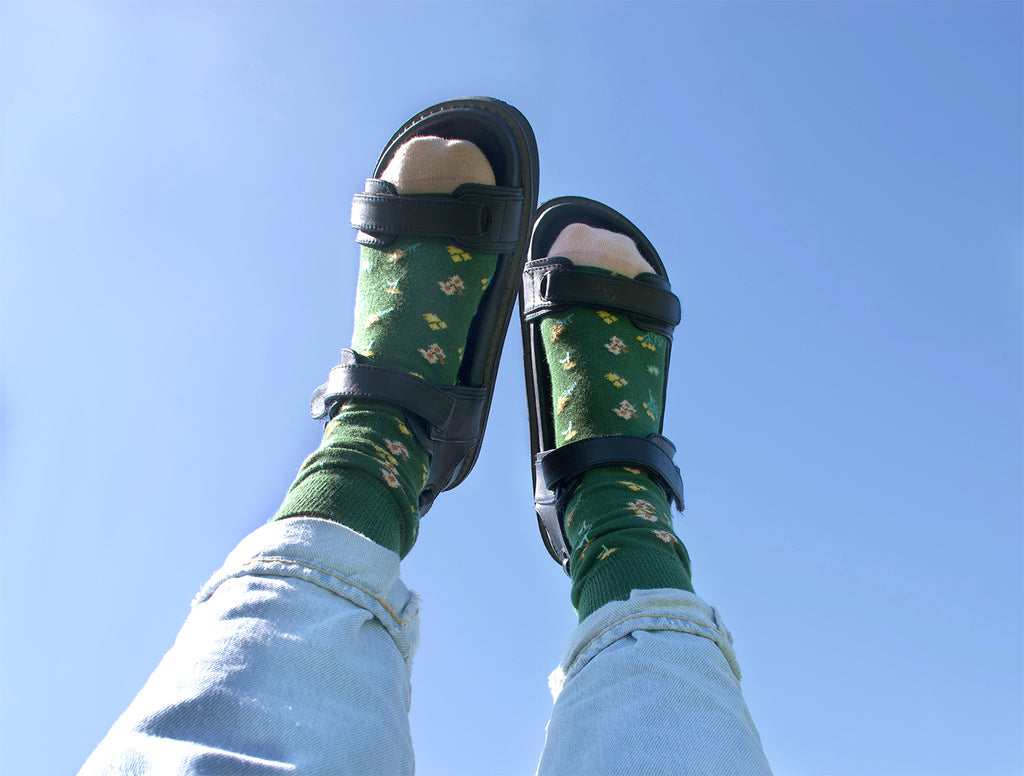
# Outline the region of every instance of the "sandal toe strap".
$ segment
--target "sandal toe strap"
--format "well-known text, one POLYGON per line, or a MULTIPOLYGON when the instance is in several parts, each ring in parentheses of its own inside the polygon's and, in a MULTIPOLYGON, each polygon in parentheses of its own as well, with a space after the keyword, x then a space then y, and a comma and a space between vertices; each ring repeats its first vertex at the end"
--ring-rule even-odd
POLYGON ((580 476, 590 469, 615 465, 642 468, 664 490, 668 499, 681 511, 683 507, 683 485, 678 467, 672 462, 676 447, 661 434, 652 434, 645 438, 622 436, 602 436, 589 438, 538 454, 535 459, 535 500, 538 517, 550 551, 569 573, 569 549, 561 522, 561 513, 580 476))
POLYGON ((408 373, 367 363, 351 349, 343 349, 340 363, 331 369, 328 381, 315 390, 311 402, 311 413, 314 418, 321 419, 331 414, 334 407, 348 399, 357 398, 386 402, 405 410, 410 430, 430 457, 430 470, 427 483, 420 497, 420 513, 426 514, 435 497, 453 481, 466 457, 478 443, 479 426, 486 403, 486 389, 469 387, 439 387, 408 373))
POLYGON ((650 273, 644 273, 632 279, 621 276, 600 274, 576 268, 570 260, 558 256, 528 263, 524 273, 524 319, 530 321, 558 310, 573 306, 584 306, 626 313, 638 328, 659 333, 671 339, 673 330, 682 318, 679 300, 671 291, 667 280, 650 273))
POLYGON ((391 182, 372 178, 367 180, 365 192, 354 196, 351 213, 351 225, 359 231, 356 242, 373 247, 387 246, 399 235, 414 235, 426 237, 445 237, 461 247, 492 253, 513 252, 520 240, 520 228, 524 205, 523 189, 479 184, 462 184, 449 195, 401 195, 391 182))

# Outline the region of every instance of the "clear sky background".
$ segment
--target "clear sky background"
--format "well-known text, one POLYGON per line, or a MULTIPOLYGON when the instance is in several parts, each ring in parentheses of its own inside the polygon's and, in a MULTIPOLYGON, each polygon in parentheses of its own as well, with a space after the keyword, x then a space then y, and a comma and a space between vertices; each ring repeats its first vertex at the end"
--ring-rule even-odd
MULTIPOLYGON (((736 638, 747 700, 777 774, 1019 774, 1024 768, 1022 409, 1022 122, 1022 4, 1014 2, 814 3, 22 3, 0 2, 0 729, 0 772, 23 776, 73 773, 146 680, 187 615, 190 599, 237 542, 271 515, 321 430, 307 415, 308 398, 349 340, 358 253, 347 223, 349 204, 391 133, 415 111, 445 98, 486 93, 517 105, 533 123, 541 151, 541 199, 576 193, 609 202, 642 227, 663 255, 685 312, 673 353, 666 432, 679 446, 689 508, 676 524, 692 555, 696 590, 719 607, 736 638)), ((522 774, 535 770, 551 702, 546 682, 574 625, 568 581, 544 551, 533 516, 520 343, 510 330, 486 443, 473 476, 431 511, 403 577, 424 598, 422 644, 415 668, 412 725, 420 774, 522 774)))

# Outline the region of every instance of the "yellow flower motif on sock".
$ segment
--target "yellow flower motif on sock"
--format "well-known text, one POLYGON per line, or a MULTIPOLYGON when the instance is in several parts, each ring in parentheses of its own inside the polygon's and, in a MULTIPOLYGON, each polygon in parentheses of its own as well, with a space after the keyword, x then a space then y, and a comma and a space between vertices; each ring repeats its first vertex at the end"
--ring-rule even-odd
POLYGON ((658 367, 654 365, 648 365, 647 370, 650 374, 656 376, 660 374, 660 371, 658 367))
POLYGON ((397 426, 400 433, 404 435, 411 436, 411 432, 401 420, 397 420, 397 426))
POLYGON ((651 420, 658 421, 656 417, 649 405, 645 402, 643 402, 642 405, 646 413, 651 420))
POLYGON ((427 465, 423 463, 422 472, 422 479, 421 490, 425 487, 429 478, 429 469, 427 465))
POLYGON ((608 381, 612 383, 614 387, 619 388, 623 387, 628 384, 628 381, 618 375, 614 373, 609 373, 604 376, 608 381))
POLYGON ((571 360, 570 354, 566 354, 565 358, 559 360, 559 363, 563 365, 563 370, 568 370, 576 366, 576 362, 571 360))
POLYGON ((570 512, 566 517, 566 525, 567 527, 571 526, 572 522, 578 508, 573 508, 570 512))
POLYGON ((618 319, 618 317, 612 314, 602 310, 598 310, 597 315, 601 317, 606 324, 610 324, 616 322, 618 319))
POLYGON ((447 324, 436 315, 432 313, 427 313, 422 315, 431 330, 441 330, 447 328, 447 324))
POLYGON ((454 275, 445 281, 439 281, 438 284, 441 290, 445 295, 450 296, 455 294, 462 295, 465 287, 463 280, 457 275, 454 275))
POLYGON ((635 468, 623 466, 623 470, 633 474, 638 475, 643 474, 642 470, 635 468))
POLYGON ((408 254, 406 251, 400 249, 394 251, 388 255, 387 259, 389 263, 395 263, 400 260, 406 258, 408 254))
POLYGON ((375 444, 371 444, 377 456, 378 461, 391 470, 396 470, 397 459, 388 451, 375 444))
POLYGON ((453 262, 458 263, 471 260, 472 256, 467 252, 453 245, 449 245, 447 248, 453 262))
POLYGON ((619 355, 624 353, 628 353, 626 343, 617 336, 613 336, 608 343, 605 343, 604 346, 608 351, 614 355, 619 355))
POLYGON ((641 486, 629 481, 618 481, 618 485, 619 484, 623 485, 633 492, 643 491, 647 491, 646 487, 641 486))
POLYGON ((569 401, 570 396, 561 396, 559 399, 556 410, 556 414, 560 414, 562 412, 569 401))
POLYGON ((425 360, 432 364, 438 363, 441 365, 445 365, 445 354, 442 348, 437 343, 433 343, 426 350, 422 349, 418 349, 425 360))
POLYGON ((578 433, 572 429, 572 425, 571 420, 569 426, 563 434, 563 440, 567 441, 574 437, 578 433))
POLYGON ((489 284, 490 278, 486 277, 481 279, 481 290, 485 292, 489 284))
POLYGON ((622 400, 620 404, 617 408, 613 408, 613 412, 621 418, 626 420, 636 418, 637 414, 635 408, 627 400, 622 400))
POLYGON ((611 554, 615 552, 619 548, 613 548, 609 549, 602 543, 601 547, 603 551, 598 560, 602 561, 611 554))
POLYGON ((650 335, 640 335, 636 338, 640 343, 642 347, 649 350, 654 351, 656 350, 656 346, 655 341, 650 335))
POLYGON ((392 294, 400 294, 403 292, 397 287, 400 280, 396 279, 389 282, 386 288, 386 292, 392 294))
MULTIPOLYGON (((410 372, 411 375, 425 380, 425 376, 420 373, 416 372, 410 372)), ((420 350, 421 353, 424 353, 424 351, 420 350)))
POLYGON ((465 348, 462 347, 458 348, 458 358, 460 363, 461 363, 463 359, 464 349, 465 348))

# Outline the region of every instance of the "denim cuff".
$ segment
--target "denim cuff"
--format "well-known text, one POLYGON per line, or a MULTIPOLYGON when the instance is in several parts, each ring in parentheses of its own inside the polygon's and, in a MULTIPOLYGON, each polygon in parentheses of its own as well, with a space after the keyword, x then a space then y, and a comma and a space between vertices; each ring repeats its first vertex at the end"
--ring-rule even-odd
POLYGON ((370 612, 388 631, 410 668, 419 640, 419 600, 399 579, 399 555, 341 524, 315 517, 293 517, 267 523, 242 540, 222 566, 203 587, 192 602, 193 610, 206 602, 227 579, 248 576, 269 576, 302 580, 331 592, 370 612))
POLYGON ((578 627, 571 637, 565 654, 559 666, 548 678, 551 691, 556 700, 565 683, 575 675, 606 647, 635 631, 677 631, 705 637, 717 644, 738 682, 742 676, 733 648, 733 639, 717 610, 694 594, 683 590, 666 588, 650 590, 634 590, 627 601, 613 601, 604 605, 587 617, 578 627))

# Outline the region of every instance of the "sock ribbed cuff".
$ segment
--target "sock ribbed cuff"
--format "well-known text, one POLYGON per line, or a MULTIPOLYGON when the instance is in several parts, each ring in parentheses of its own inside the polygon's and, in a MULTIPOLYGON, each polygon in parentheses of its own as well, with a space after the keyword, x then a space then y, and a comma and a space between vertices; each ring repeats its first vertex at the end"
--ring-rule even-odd
MULTIPOLYGON (((693 592, 688 555, 682 563, 678 553, 669 549, 651 547, 645 536, 637 542, 636 537, 618 536, 609 538, 609 542, 615 549, 613 553, 588 573, 574 576, 571 598, 580 622, 606 603, 617 600, 628 600, 632 591, 669 588, 693 592)), ((686 551, 680 543, 684 556, 686 551)))
POLYGON ((565 507, 565 529, 572 549, 570 567, 573 582, 571 598, 581 620, 611 600, 628 600, 631 591, 642 589, 675 588, 693 592, 690 559, 685 547, 673 530, 670 507, 664 492, 643 472, 631 467, 606 467, 586 472, 565 507))
POLYGON ((273 520, 302 516, 318 517, 345 525, 382 546, 404 556, 415 539, 415 535, 407 535, 409 521, 400 519, 401 510, 388 490, 380 486, 379 480, 358 469, 343 465, 336 465, 310 472, 295 484, 273 520))
POLYGON ((419 519, 418 500, 428 474, 428 457, 404 423, 404 413, 382 402, 354 401, 346 404, 327 426, 320 448, 306 459, 273 520, 302 515, 321 517, 346 525, 403 557, 410 551, 417 537, 419 519))

